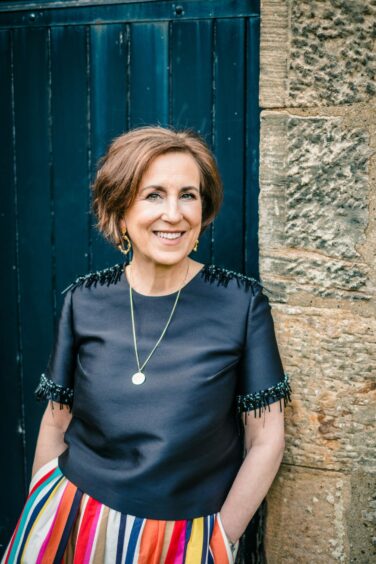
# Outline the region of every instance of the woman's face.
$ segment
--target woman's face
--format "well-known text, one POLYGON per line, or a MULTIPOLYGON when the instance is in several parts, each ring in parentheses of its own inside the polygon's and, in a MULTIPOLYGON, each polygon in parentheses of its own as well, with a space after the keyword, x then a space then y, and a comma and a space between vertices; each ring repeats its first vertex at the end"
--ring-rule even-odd
POLYGON ((126 211, 124 219, 120 222, 122 229, 126 228, 132 243, 134 257, 160 264, 170 265, 175 264, 184 259, 192 250, 200 232, 202 219, 202 202, 200 192, 200 170, 194 158, 188 153, 170 152, 155 158, 147 169, 142 177, 134 203, 126 211))

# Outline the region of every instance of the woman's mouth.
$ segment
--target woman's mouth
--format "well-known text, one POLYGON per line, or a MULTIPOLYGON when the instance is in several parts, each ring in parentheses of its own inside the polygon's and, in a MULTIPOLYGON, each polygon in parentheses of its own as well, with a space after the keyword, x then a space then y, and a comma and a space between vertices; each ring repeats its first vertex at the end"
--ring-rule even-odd
POLYGON ((164 240, 162 241, 171 243, 177 241, 179 241, 183 236, 185 232, 183 231, 153 231, 153 232, 158 238, 164 240))
POLYGON ((180 241, 181 241, 185 233, 185 231, 153 231, 154 235, 158 238, 160 243, 165 246, 169 247, 177 245, 180 245, 180 241))

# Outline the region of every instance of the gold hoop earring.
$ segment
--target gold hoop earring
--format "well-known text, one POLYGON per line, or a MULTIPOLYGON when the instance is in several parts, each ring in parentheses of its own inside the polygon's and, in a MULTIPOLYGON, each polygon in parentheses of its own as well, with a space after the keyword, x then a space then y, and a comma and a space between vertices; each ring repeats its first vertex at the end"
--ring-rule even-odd
POLYGON ((118 249, 125 255, 126 255, 130 252, 131 248, 131 242, 129 238, 126 233, 126 230, 122 232, 122 241, 124 241, 125 242, 126 246, 126 248, 124 248, 124 243, 122 242, 120 242, 117 246, 118 249))
POLYGON ((199 242, 198 238, 195 243, 195 246, 193 247, 193 251, 197 251, 199 242))

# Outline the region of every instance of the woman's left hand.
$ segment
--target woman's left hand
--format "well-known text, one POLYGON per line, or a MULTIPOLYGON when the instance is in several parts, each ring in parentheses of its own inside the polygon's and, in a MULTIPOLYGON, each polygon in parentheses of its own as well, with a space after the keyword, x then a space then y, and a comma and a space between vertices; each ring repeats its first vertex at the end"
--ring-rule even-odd
POLYGON ((235 545, 239 539, 239 537, 237 538, 232 538, 232 536, 231 535, 227 533, 227 527, 222 517, 222 515, 220 512, 220 518, 224 532, 228 541, 230 545, 235 545))

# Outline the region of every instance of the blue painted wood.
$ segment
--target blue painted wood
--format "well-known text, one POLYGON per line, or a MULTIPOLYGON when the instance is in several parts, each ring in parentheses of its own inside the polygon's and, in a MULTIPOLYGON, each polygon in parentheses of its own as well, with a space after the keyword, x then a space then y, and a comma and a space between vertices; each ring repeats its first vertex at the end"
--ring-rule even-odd
POLYGON ((81 2, 72 3, 66 3, 62 10, 63 3, 56 9, 52 3, 51 7, 42 5, 37 9, 27 9, 27 5, 17 10, 4 9, 0 14, 0 26, 28 26, 77 25, 102 23, 155 21, 204 19, 209 18, 242 17, 259 16, 259 0, 186 0, 180 3, 164 0, 151 2, 124 2, 118 3, 104 2, 98 3, 92 2, 88 3, 83 7, 81 2))
MULTIPOLYGON (((59 27, 51 28, 51 61, 50 65, 51 79, 51 106, 50 111, 52 143, 51 199, 52 225, 53 284, 55 292, 56 312, 60 311, 63 299, 61 292, 79 272, 87 270, 89 266, 88 254, 89 238, 89 217, 87 212, 90 204, 88 189, 88 125, 87 121, 88 103, 86 88, 86 67, 87 63, 86 32, 84 27, 59 27), (75 250, 70 253, 66 251, 70 248, 75 250)), ((55 316, 55 330, 57 320, 55 316)))
MULTIPOLYGON (((103 0, 0 0, 0 7, 2 11, 16 11, 30 9, 50 9, 68 7, 97 6, 104 3, 103 0)), ((136 0, 106 0, 107 5, 134 3, 136 0)), ((249 8, 254 12, 259 13, 259 1, 255 0, 251 0, 249 3, 249 8)), ((139 4, 147 2, 155 2, 155 0, 137 0, 139 4)), ((208 4, 214 1, 216 0, 209 0, 208 4)), ((202 0, 194 0, 198 2, 202 0)))
POLYGON ((245 204, 246 228, 244 240, 245 244, 245 273, 259 279, 258 220, 259 173, 259 136, 260 110, 258 101, 259 97, 259 56, 260 34, 260 19, 248 18, 246 22, 247 37, 245 45, 246 60, 245 64, 246 98, 246 113, 245 130, 246 134, 245 153, 245 204))
POLYGON ((131 29, 130 84, 130 118, 129 127, 133 127, 151 124, 167 126, 169 122, 169 100, 168 96, 169 88, 169 62, 168 57, 169 27, 167 22, 149 23, 132 24, 131 29))
POLYGON ((49 47, 47 29, 15 29, 13 34, 14 50, 14 111, 16 186, 18 227, 18 269, 19 283, 18 290, 20 346, 20 371, 24 412, 26 465, 24 478, 26 487, 30 477, 41 408, 34 400, 33 392, 46 361, 46 353, 52 342, 53 326, 52 247, 52 220, 50 204, 51 176, 51 131, 49 119, 50 90, 49 85, 49 47))
POLYGON ((0 489, 0 553, 9 532, 18 518, 18 511, 24 499, 25 488, 24 469, 25 452, 23 431, 25 427, 23 408, 21 349, 19 330, 18 271, 19 263, 17 253, 18 249, 17 238, 19 227, 17 218, 16 177, 13 164, 14 138, 12 128, 12 113, 11 32, 3 30, 0 34, 0 124, 1 140, 0 163, 0 174, 2 186, 2 193, 0 203, 0 213, 1 267, 0 287, 1 307, 0 325, 1 341, 1 371, 0 388, 1 392, 0 429, 2 452, 1 481, 3 485, 0 489))
MULTIPOLYGON (((90 152, 88 156, 88 165, 90 172, 90 180, 94 180, 99 160, 112 140, 129 128, 129 47, 130 35, 129 26, 124 24, 114 24, 112 25, 97 25, 89 27, 90 41, 88 45, 86 78, 90 103, 88 115, 89 141, 90 152)), ((120 260, 121 256, 119 252, 108 244, 95 227, 96 219, 92 213, 88 216, 90 223, 90 238, 89 245, 90 271, 109 266, 120 260)))
POLYGON ((234 18, 216 21, 214 53, 215 61, 214 84, 214 149, 218 162, 224 186, 224 201, 221 211, 214 224, 214 240, 213 261, 235 270, 243 269, 245 223, 244 204, 244 194, 246 187, 244 183, 245 157, 245 122, 244 107, 245 99, 244 52, 245 24, 243 19, 234 18))
MULTIPOLYGON (((13 527, 28 485, 42 406, 34 401, 33 392, 41 371, 45 368, 54 337, 62 299, 60 292, 78 274, 122 261, 124 257, 97 233, 90 209, 90 188, 98 162, 113 138, 130 128, 143 124, 172 125, 179 128, 192 127, 201 133, 215 152, 224 183, 225 196, 222 211, 200 240, 199 251, 191 256, 258 277, 258 154, 259 132, 258 83, 259 29, 258 2, 224 0, 186 1, 180 13, 175 3, 159 1, 88 4, 68 2, 66 7, 57 9, 54 2, 32 12, 24 2, 24 10, 15 10, 0 1, 0 83, 0 173, 6 190, 2 193, 0 232, 5 242, 2 283, 3 311, 1 332, 5 351, 3 365, 7 371, 3 382, 12 397, 2 401, 0 420, 10 427, 4 442, 12 475, 12 487, 0 494, 0 539, 7 538, 13 527)), ((9 479, 6 469, 2 469, 2 483, 9 479)))

